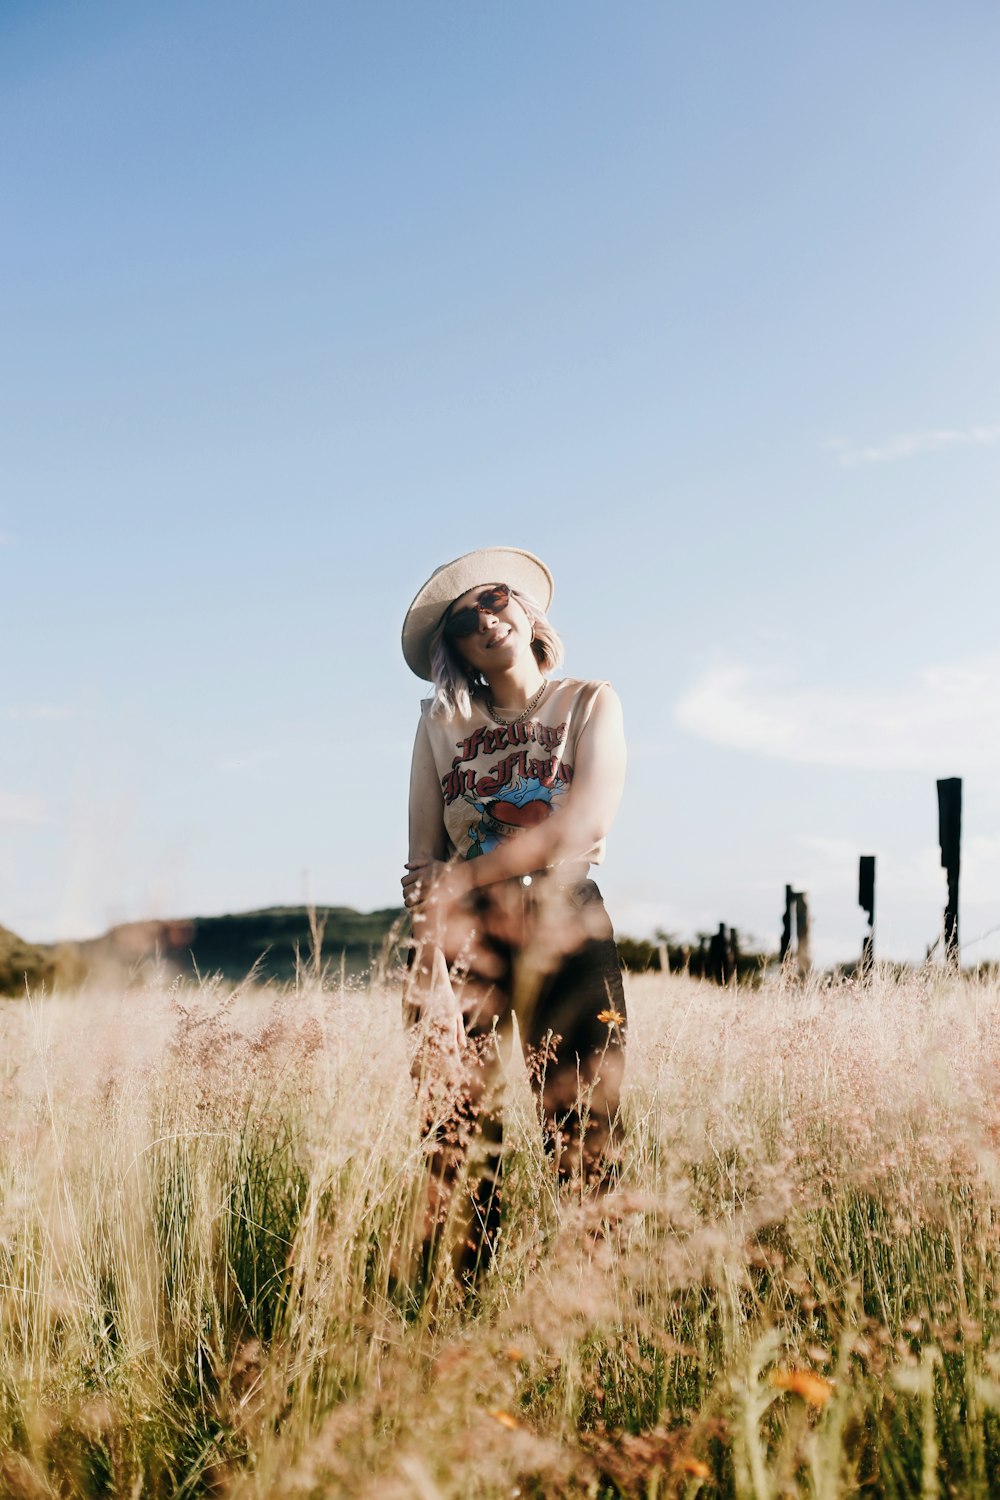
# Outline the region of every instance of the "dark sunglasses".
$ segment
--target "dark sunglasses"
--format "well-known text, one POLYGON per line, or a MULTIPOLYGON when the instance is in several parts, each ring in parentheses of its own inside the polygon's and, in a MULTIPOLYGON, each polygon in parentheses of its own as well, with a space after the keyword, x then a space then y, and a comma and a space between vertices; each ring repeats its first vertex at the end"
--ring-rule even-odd
POLYGON ((451 639, 460 639, 468 637, 478 630, 480 612, 500 614, 510 603, 510 588, 504 584, 494 584, 480 593, 475 604, 464 607, 446 619, 444 627, 444 634, 451 639))

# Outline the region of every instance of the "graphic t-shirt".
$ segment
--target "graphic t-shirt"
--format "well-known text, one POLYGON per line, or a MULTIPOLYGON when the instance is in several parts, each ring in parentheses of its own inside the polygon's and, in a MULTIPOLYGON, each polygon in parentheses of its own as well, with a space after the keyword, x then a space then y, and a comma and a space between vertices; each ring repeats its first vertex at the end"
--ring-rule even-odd
MULTIPOLYGON (((498 725, 489 715, 484 704, 474 699, 471 718, 446 720, 430 715, 430 699, 421 704, 444 799, 444 821, 451 852, 463 858, 475 858, 495 848, 501 841, 558 813, 559 805, 572 784, 578 742, 589 721, 596 698, 606 683, 569 678, 550 681, 537 707, 525 721, 507 726, 498 725)), ((580 857, 580 862, 599 863, 603 858, 605 845, 603 839, 580 857)))

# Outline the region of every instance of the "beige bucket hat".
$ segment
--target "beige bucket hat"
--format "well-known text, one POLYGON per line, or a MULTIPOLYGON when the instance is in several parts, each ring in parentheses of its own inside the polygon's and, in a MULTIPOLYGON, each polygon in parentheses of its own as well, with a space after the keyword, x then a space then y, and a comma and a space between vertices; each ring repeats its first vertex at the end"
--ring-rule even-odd
POLYGON ((402 648, 404 657, 413 672, 423 681, 431 681, 430 640, 446 609, 455 599, 476 586, 502 582, 534 599, 546 611, 553 597, 554 587, 552 576, 546 565, 532 553, 512 547, 489 547, 470 552, 438 568, 418 592, 407 612, 402 629, 402 648))

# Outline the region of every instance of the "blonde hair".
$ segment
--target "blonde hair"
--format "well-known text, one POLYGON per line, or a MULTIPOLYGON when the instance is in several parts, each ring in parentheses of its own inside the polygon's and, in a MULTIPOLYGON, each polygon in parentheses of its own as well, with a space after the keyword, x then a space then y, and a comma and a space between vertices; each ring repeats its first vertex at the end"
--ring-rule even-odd
MULTIPOLYGON (((467 719, 472 715, 472 697, 489 689, 486 678, 463 659, 444 632, 449 611, 445 611, 430 640, 431 677, 435 691, 430 711, 432 716, 449 720, 454 718, 467 719)), ((532 625, 531 649, 541 671, 546 674, 559 666, 565 657, 563 643, 541 607, 531 596, 512 588, 509 595, 522 609, 532 625)))

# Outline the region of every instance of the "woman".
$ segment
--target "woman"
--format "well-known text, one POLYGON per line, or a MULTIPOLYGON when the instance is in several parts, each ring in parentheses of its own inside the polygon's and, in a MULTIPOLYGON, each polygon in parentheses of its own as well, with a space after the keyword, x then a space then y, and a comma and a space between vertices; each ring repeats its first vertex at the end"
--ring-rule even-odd
POLYGON ((624 995, 612 928, 588 868, 599 861, 622 793, 626 758, 620 703, 608 683, 547 677, 563 658, 562 644, 545 616, 554 591, 550 572, 536 556, 516 548, 496 547, 467 554, 438 569, 418 593, 406 615, 402 636, 404 658, 418 677, 435 685, 434 697, 423 703, 413 751, 409 805, 409 858, 402 884, 415 938, 406 996, 409 1020, 427 1020, 438 1047, 419 1055, 417 1066, 450 1077, 449 1106, 434 1124, 433 1170, 439 1219, 471 1145, 466 1231, 457 1261, 462 1270, 485 1264, 497 1224, 501 1149, 497 1033, 508 1035, 515 1014, 549 1149, 562 1179, 606 1187, 617 1135, 625 1018, 624 995))

